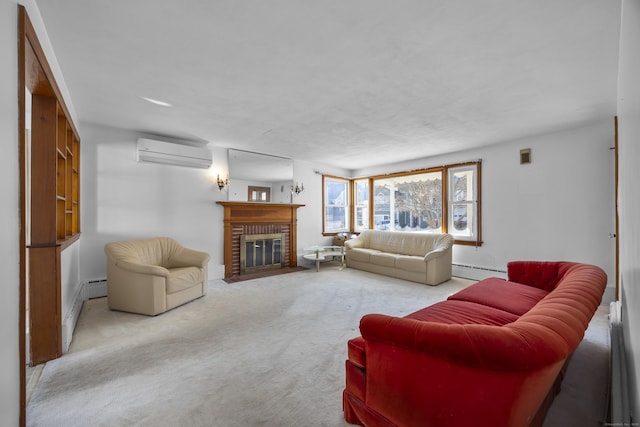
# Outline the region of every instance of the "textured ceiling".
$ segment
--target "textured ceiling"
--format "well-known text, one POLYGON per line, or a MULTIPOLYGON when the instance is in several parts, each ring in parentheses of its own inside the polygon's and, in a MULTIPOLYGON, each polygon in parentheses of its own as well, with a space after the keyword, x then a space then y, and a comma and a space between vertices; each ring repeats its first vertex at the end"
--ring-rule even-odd
POLYGON ((567 128, 615 116, 620 8, 619 1, 601 0, 474 1, 300 0, 249 1, 245 0, 126 0, 102 1, 72 0, 37 0, 82 130, 83 123, 98 123, 108 126, 321 163, 354 169, 457 151, 567 128), (149 104, 142 96, 172 103, 170 108, 149 104))

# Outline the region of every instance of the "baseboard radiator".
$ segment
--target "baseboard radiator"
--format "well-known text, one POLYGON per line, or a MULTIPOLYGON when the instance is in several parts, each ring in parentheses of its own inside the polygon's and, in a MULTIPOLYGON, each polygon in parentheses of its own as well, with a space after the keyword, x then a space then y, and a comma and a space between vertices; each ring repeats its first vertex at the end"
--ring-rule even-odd
POLYGON ((454 263, 452 266, 452 272, 453 276, 474 280, 482 280, 491 277, 507 278, 507 274, 505 270, 487 267, 475 266, 471 265, 459 264, 454 263))
POLYGON ((611 344, 611 386, 610 425, 617 426, 631 426, 632 422, 631 417, 628 387, 628 372, 626 362, 626 358, 623 333, 623 327, 621 315, 621 306, 620 301, 615 301, 610 303, 610 309, 609 320, 611 344))
POLYGON ((98 278, 100 279, 95 279, 87 281, 84 286, 85 292, 85 299, 90 299, 103 297, 107 296, 107 278, 98 278))
POLYGON ((63 353, 67 353, 71 343, 74 329, 81 311, 84 300, 84 287, 83 285, 78 288, 70 310, 66 314, 63 319, 62 328, 62 349, 63 353))
POLYGON ((62 325, 62 349, 63 353, 67 353, 71 343, 76 324, 85 300, 107 296, 107 282, 106 278, 101 278, 83 282, 76 293, 71 307, 64 317, 62 325))

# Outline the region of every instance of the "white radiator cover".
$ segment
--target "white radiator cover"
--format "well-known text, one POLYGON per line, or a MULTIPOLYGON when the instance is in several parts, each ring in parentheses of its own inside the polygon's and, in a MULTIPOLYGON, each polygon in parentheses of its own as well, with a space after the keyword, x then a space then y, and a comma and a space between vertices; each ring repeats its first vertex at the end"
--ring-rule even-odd
POLYGON ((72 340, 74 330, 84 302, 84 284, 77 290, 71 309, 66 314, 63 319, 62 326, 62 352, 67 353, 72 340))
POLYGON ((621 305, 620 301, 615 301, 610 303, 609 323, 611 336, 611 412, 610 417, 611 425, 616 426, 631 426, 631 417, 628 387, 628 374, 623 333, 623 327, 621 313, 621 305))
POLYGON ((62 326, 62 349, 63 353, 67 353, 73 337, 73 333, 83 306, 84 301, 93 298, 103 297, 107 295, 107 282, 106 278, 101 278, 88 281, 82 283, 76 294, 70 310, 64 315, 62 326))
POLYGON ((107 278, 101 278, 99 279, 95 279, 87 281, 85 285, 85 299, 90 299, 103 297, 107 296, 107 278))

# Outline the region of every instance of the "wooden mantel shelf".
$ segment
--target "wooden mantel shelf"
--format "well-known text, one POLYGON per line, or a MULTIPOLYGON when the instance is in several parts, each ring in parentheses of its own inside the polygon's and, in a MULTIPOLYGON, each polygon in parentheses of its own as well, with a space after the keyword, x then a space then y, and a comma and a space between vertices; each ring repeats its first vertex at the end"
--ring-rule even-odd
POLYGON ((305 205, 299 204, 273 203, 249 202, 219 201, 215 203, 224 206, 225 212, 224 218, 225 224, 228 220, 237 223, 290 223, 292 219, 296 220, 296 209, 305 205))
POLYGON ((217 201, 216 203, 224 207, 224 252, 225 278, 231 277, 233 273, 235 259, 234 255, 233 248, 238 246, 234 239, 233 227, 240 225, 277 224, 285 224, 289 226, 290 234, 288 237, 289 243, 288 259, 290 267, 297 267, 297 209, 306 205, 298 204, 276 203, 246 202, 228 201, 217 201))

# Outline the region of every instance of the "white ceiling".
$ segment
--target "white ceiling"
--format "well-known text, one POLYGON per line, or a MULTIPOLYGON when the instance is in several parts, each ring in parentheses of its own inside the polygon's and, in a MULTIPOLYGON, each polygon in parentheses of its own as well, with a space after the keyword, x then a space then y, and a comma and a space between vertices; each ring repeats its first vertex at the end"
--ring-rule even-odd
POLYGON ((293 0, 37 0, 82 130, 83 123, 93 123, 210 144, 328 164, 353 169, 446 153, 574 127, 597 119, 612 119, 616 112, 617 63, 619 35, 620 1, 607 0, 329 0, 315 1, 293 0), (172 108, 161 107, 142 100, 141 95, 172 103, 172 108))

